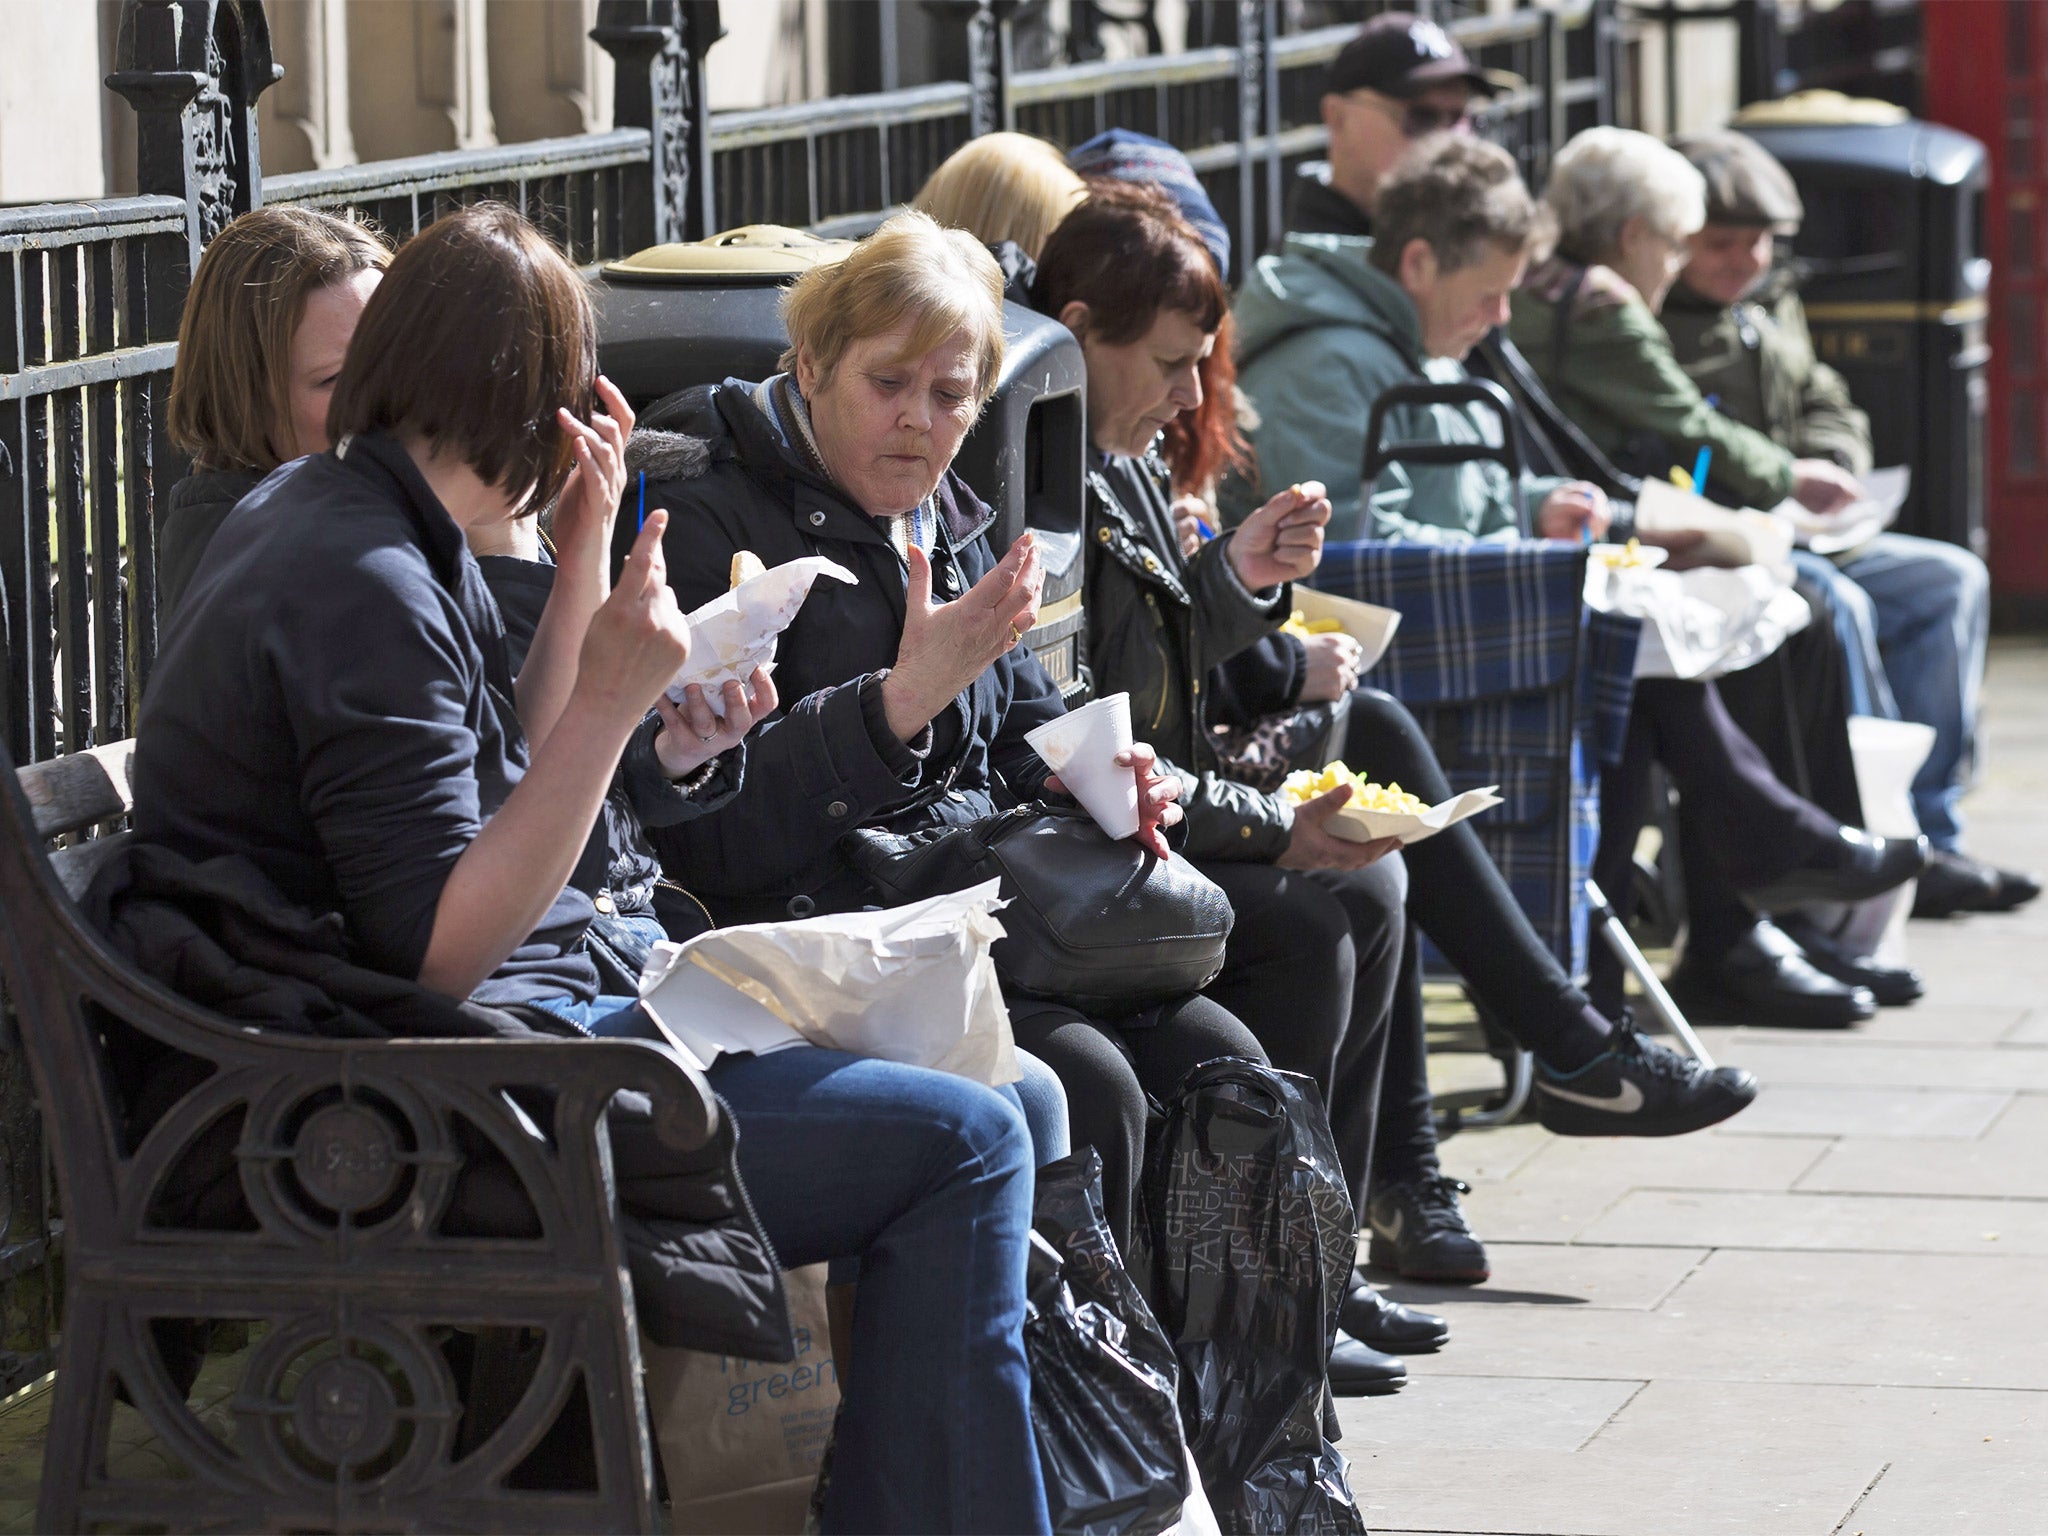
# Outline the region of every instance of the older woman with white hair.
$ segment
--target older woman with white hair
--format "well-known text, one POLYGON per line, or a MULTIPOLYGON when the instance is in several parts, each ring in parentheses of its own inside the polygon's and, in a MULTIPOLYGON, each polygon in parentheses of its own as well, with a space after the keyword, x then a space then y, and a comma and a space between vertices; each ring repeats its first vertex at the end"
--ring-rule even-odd
POLYGON ((1650 135, 1610 126, 1584 130, 1558 154, 1544 196, 1559 226, 1555 254, 1531 270, 1513 299, 1508 334, 1539 374, 1558 406, 1626 469, 1661 478, 1673 464, 1691 468, 1701 447, 1710 449, 1710 482, 1720 500, 1769 508, 1791 496, 1815 511, 1833 510, 1858 494, 1855 479, 1829 460, 1798 459, 1769 438, 1719 413, 1678 364, 1657 314, 1688 257, 1692 238, 1706 224, 1705 180, 1685 157, 1650 135))
MULTIPOLYGON (((790 287, 783 309, 792 343, 775 377, 688 389, 651 408, 642 421, 708 443, 709 455, 682 437, 634 440, 650 464, 645 504, 671 512, 667 547, 671 584, 686 609, 726 591, 731 556, 750 549, 769 565, 824 554, 857 574, 858 585, 820 582, 781 639, 775 684, 787 707, 752 735, 746 785, 720 814, 653 833, 665 865, 727 923, 857 909, 875 898, 841 853, 844 837, 862 827, 901 832, 968 824, 1060 790, 1024 733, 1064 712, 1058 687, 1020 639, 1033 623, 1041 581, 1039 551, 1028 532, 999 558, 986 537, 993 515, 949 466, 997 380, 1003 345, 1000 269, 975 237, 910 211, 893 218, 836 265, 815 268, 790 287)), ((1052 1066, 1068 1092, 1074 1145, 1093 1144, 1104 1159, 1104 1199, 1118 1240, 1127 1239, 1143 1147, 1146 1092, 1164 1097, 1191 1067, 1221 1055, 1266 1060, 1252 1034, 1222 1006, 1196 995, 1128 1019, 1104 1019, 1044 998, 1009 999, 1017 1043, 1052 1066)), ((1141 842, 1164 854, 1162 828, 1180 820, 1179 783, 1142 743, 1127 752, 1140 784, 1141 842)))

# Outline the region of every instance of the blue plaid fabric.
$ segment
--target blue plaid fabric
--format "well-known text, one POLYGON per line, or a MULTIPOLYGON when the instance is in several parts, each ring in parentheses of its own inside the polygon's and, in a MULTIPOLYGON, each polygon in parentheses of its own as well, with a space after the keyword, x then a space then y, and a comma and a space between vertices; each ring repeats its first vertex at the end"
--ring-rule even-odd
MULTIPOLYGON (((1455 791, 1498 783, 1505 803, 1472 823, 1533 925, 1570 973, 1585 974, 1588 917, 1581 893, 1598 842, 1598 764, 1618 762, 1626 733, 1639 631, 1638 621, 1589 612, 1583 605, 1585 551, 1544 542, 1450 548, 1366 541, 1329 545, 1314 584, 1320 589, 1399 610, 1404 616, 1391 648, 1364 681, 1400 697, 1426 730, 1455 791)), ((1432 947, 1424 953, 1432 972, 1448 973, 1432 947)))

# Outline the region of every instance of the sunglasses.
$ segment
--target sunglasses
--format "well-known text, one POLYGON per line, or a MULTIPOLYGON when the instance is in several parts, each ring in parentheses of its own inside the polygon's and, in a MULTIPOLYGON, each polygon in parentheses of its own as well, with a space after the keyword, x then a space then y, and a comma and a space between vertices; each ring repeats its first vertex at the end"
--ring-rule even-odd
POLYGON ((1440 131, 1470 131, 1474 124, 1474 115, 1469 107, 1456 109, 1435 107, 1420 103, 1403 103, 1367 89, 1352 98, 1370 105, 1398 121, 1403 136, 1410 139, 1418 139, 1440 131))

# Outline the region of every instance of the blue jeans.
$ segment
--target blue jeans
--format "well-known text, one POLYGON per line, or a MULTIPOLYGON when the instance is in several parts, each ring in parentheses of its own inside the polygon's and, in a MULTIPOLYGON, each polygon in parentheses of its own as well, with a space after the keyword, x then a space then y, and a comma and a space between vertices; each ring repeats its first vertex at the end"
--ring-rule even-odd
MULTIPOLYGON (((1065 1157, 1072 1151, 1067 1097, 1064 1087, 1052 1068, 1021 1048, 1017 1053, 1022 1079, 997 1091, 1012 1099, 1022 1111, 1031 1141, 1034 1166, 1041 1166, 1065 1157)), ((601 997, 588 1004, 558 998, 539 1001, 529 1005, 566 1021, 594 1036, 643 1038, 660 1042, 662 1038, 633 998, 601 997)))
MULTIPOLYGON (((949 1074, 818 1048, 796 1048, 763 1056, 722 1055, 706 1075, 738 1126, 737 1162, 754 1210, 783 1264, 794 1267, 857 1255, 859 1290, 824 1525, 826 1531, 1043 1532, 1050 1528, 1029 1414, 1030 1377, 1021 1337, 1032 1194, 1031 1144, 1014 1096, 949 1074)), ((599 998, 596 1003, 539 1005, 602 1036, 648 1037, 653 1025, 630 998, 599 998)))
POLYGON ((1963 823, 1959 802, 1975 770, 1980 693, 1988 642, 1989 582, 1984 562, 1968 551, 1945 542, 1886 532, 1838 563, 1803 552, 1796 557, 1802 571, 1825 584, 1835 605, 1837 631, 1846 652, 1854 712, 1923 723, 1936 731, 1935 743, 1911 788, 1917 821, 1934 846, 1954 851, 1960 847, 1963 823))

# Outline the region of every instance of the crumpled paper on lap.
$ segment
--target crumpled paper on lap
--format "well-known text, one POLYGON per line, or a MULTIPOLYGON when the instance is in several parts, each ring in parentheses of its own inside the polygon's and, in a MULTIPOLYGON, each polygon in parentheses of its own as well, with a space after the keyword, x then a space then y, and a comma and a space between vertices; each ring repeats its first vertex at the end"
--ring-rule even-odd
POLYGON ((722 686, 729 680, 747 681, 757 666, 773 664, 779 635, 797 615, 816 580, 826 577, 857 585, 857 577, 845 567, 825 557, 813 556, 785 562, 743 582, 686 615, 691 633, 690 657, 666 690, 669 698, 680 705, 688 685, 701 685, 713 713, 723 718, 722 686))
POLYGON ((1616 567, 1597 560, 1589 560, 1584 601, 1595 610, 1629 615, 1644 621, 1635 670, 1636 678, 1712 679, 1748 668, 1769 655, 1812 620, 1811 608, 1795 589, 1790 566, 1745 565, 1732 568, 1696 568, 1680 572, 1646 567, 1616 567))
POLYGON ((658 944, 641 982, 642 1003, 674 1045, 705 1067, 726 1051, 769 1052, 809 1044, 946 1071, 997 1087, 1022 1076, 989 946, 1005 932, 995 913, 1002 904, 998 880, 894 908, 712 930, 684 944, 658 944))

